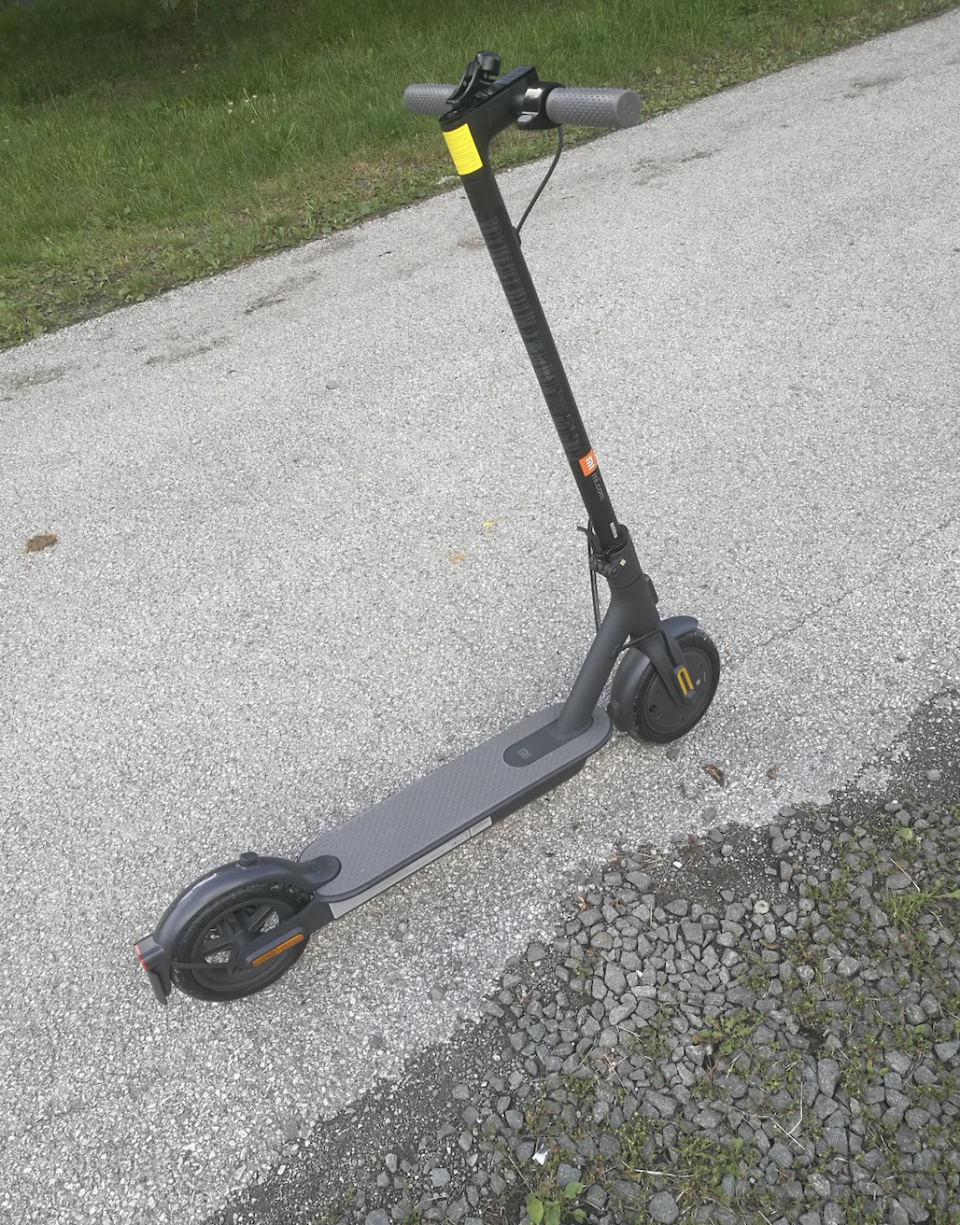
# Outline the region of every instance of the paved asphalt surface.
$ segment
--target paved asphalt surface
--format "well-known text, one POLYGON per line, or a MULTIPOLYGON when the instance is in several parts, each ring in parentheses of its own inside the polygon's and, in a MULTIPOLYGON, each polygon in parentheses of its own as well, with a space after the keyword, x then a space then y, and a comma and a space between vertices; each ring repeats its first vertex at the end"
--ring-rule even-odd
MULTIPOLYGON (((282 1145, 451 1032, 511 955, 553 928, 558 891, 622 839, 656 842, 724 820, 767 822, 784 802, 825 797, 900 733, 921 701, 960 680, 960 422, 960 11, 864 46, 737 89, 569 153, 524 232, 526 251, 619 514, 632 528, 667 613, 695 613, 720 644, 726 672, 711 716, 672 754, 617 739, 566 787, 332 927, 276 989, 227 1008, 176 997, 159 1010, 130 949, 191 877, 244 849, 294 854, 316 834, 565 692, 592 633, 576 494, 461 192, 0 355, 3 478, 0 487, 0 806, 4 832, 0 1134, 0 1217, 11 1225, 198 1221, 276 1161, 282 1145), (57 545, 25 553, 26 539, 49 531, 57 545), (722 790, 702 771, 709 762, 727 775, 722 790)), ((531 166, 505 176, 507 200, 522 207, 543 170, 531 166)))

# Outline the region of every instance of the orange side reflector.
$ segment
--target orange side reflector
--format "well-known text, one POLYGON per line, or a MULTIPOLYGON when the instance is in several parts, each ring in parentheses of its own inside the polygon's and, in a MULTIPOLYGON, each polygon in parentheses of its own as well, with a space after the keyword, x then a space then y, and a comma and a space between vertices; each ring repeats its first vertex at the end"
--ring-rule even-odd
POLYGON ((294 946, 304 941, 306 938, 305 934, 301 932, 294 935, 285 941, 270 949, 256 958, 250 963, 252 967, 257 967, 294 946))

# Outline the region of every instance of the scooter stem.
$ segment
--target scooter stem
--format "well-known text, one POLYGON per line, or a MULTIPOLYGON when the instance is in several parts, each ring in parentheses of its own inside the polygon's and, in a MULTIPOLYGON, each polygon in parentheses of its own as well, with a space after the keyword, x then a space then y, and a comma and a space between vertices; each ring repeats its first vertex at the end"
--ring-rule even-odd
POLYGON ((564 370, 551 332, 493 171, 486 160, 480 171, 461 176, 464 188, 512 312, 601 549, 616 549, 624 544, 622 533, 574 396, 564 370))
POLYGON ((536 98, 537 126, 549 126, 543 105, 553 85, 540 83, 533 68, 517 68, 474 98, 469 98, 440 118, 441 128, 516 323, 588 515, 596 551, 591 564, 611 585, 611 604, 553 731, 560 739, 579 734, 589 725, 595 706, 625 642, 658 636, 650 655, 674 700, 681 703, 685 696, 675 677, 684 660, 658 616, 654 587, 641 568, 629 531, 619 523, 514 228, 490 163, 489 148, 492 137, 517 121, 518 98, 536 98))

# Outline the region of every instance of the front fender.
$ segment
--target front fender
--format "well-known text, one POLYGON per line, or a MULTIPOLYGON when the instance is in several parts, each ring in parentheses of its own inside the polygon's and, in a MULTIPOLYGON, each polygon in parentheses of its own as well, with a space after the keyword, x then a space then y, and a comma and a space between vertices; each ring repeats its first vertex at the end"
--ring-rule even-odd
MULTIPOLYGON (((632 726, 634 696, 645 673, 652 665, 648 656, 638 647, 627 649, 615 674, 611 690, 611 696, 608 711, 617 729, 622 732, 628 732, 632 726)), ((661 628, 675 638, 699 626, 697 619, 689 616, 678 616, 662 620, 661 628)))
POLYGON ((214 899, 234 889, 261 883, 289 885, 309 895, 336 877, 340 870, 340 862, 334 856, 324 856, 301 862, 278 857, 260 857, 251 853, 246 853, 237 860, 214 869, 192 883, 177 896, 160 920, 154 932, 137 941, 134 946, 141 965, 148 975, 155 994, 164 1005, 172 989, 170 966, 174 946, 183 927, 214 899))

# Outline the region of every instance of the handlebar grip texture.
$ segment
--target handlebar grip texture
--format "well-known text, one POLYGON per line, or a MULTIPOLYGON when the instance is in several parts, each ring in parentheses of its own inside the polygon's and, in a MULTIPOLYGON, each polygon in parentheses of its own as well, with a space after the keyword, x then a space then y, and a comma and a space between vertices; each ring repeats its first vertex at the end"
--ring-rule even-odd
POLYGON ((639 122, 641 102, 636 91, 609 88, 557 87, 551 91, 547 97, 545 107, 548 117, 553 123, 597 127, 620 128, 634 126, 639 122))
POLYGON ((415 114, 427 115, 439 117, 449 109, 447 101, 457 87, 453 85, 428 83, 408 85, 404 91, 403 102, 407 109, 415 114))

